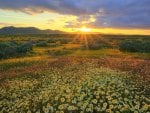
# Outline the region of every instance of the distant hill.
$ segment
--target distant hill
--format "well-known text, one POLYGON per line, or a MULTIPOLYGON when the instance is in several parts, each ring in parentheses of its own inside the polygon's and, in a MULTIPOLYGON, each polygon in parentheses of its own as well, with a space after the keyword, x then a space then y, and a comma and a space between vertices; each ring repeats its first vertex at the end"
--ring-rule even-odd
POLYGON ((57 30, 51 30, 49 29, 45 30, 41 30, 37 28, 33 27, 15 27, 12 26, 8 27, 4 27, 0 29, 0 35, 11 35, 26 34, 65 34, 65 32, 57 30))

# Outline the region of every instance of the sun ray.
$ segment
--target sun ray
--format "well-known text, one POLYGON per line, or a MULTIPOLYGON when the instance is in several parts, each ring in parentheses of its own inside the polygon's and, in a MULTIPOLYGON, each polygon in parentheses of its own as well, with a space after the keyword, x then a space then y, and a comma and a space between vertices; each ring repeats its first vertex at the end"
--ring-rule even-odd
POLYGON ((87 28, 86 26, 82 26, 80 29, 81 32, 86 33, 91 32, 91 28, 87 28))

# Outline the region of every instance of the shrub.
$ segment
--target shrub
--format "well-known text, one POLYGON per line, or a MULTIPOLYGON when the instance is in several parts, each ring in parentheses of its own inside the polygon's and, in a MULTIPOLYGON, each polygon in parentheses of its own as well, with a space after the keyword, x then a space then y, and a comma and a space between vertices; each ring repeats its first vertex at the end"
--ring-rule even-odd
POLYGON ((59 39, 55 38, 52 38, 50 39, 46 42, 51 43, 55 43, 59 41, 61 45, 62 44, 66 44, 70 42, 72 40, 65 38, 57 38, 59 39))
POLYGON ((19 44, 15 42, 6 42, 8 43, 4 42, 1 42, 0 45, 0 59, 6 58, 15 57, 27 54, 28 51, 29 53, 32 49, 32 44, 30 43, 19 44))
MULTIPOLYGON (((90 40, 89 38, 88 43, 88 49, 95 50, 106 48, 112 48, 111 44, 103 39, 95 39, 97 38, 90 40)), ((84 44, 83 48, 87 47, 86 46, 86 44, 84 44)))
POLYGON ((49 45, 50 47, 54 47, 61 46, 61 45, 60 41, 58 41, 54 43, 50 43, 49 45))
POLYGON ((62 44, 66 44, 70 42, 70 40, 66 38, 62 38, 59 40, 61 43, 62 44))
POLYGON ((48 39, 47 43, 55 43, 57 40, 55 38, 52 38, 48 39))
POLYGON ((17 53, 25 54, 30 51, 32 50, 32 44, 30 43, 24 43, 26 44, 22 44, 17 47, 17 53))
POLYGON ((150 52, 150 42, 135 41, 134 41, 126 41, 122 42, 119 46, 119 48, 121 51, 134 52, 150 52))
POLYGON ((150 42, 144 42, 143 45, 143 52, 145 52, 150 53, 150 42))
POLYGON ((93 43, 89 44, 89 49, 94 49, 94 50, 106 48, 110 48, 111 46, 107 44, 101 43, 96 43, 92 44, 93 43))
POLYGON ((43 42, 45 41, 41 42, 38 42, 36 45, 36 46, 41 47, 47 47, 48 46, 47 42, 43 42))

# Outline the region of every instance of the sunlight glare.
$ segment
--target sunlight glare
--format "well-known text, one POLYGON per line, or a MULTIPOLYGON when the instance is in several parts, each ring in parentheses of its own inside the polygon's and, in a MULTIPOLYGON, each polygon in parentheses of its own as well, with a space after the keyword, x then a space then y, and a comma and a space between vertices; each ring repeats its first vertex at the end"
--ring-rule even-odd
POLYGON ((91 28, 86 28, 88 27, 85 26, 81 27, 80 31, 83 32, 91 32, 91 28))

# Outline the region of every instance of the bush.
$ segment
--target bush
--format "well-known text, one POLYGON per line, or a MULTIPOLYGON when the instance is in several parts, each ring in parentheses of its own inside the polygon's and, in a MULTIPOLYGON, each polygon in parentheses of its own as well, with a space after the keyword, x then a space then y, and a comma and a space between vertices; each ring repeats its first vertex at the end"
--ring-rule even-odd
MULTIPOLYGON (((90 40, 89 38, 88 43, 88 49, 95 50, 107 48, 112 48, 112 46, 109 42, 104 40, 105 39, 95 39, 97 38, 90 40)), ((84 44, 83 47, 84 48, 87 46, 84 44)))
POLYGON ((39 42, 35 45, 38 47, 47 47, 48 46, 47 42, 39 42))
POLYGON ((61 46, 61 45, 60 41, 58 41, 54 43, 50 43, 49 46, 52 47, 56 47, 61 46))
POLYGON ((24 43, 26 44, 22 44, 17 47, 17 53, 25 54, 26 53, 32 50, 32 44, 30 43, 24 43))
POLYGON ((62 44, 67 44, 72 40, 70 40, 66 38, 62 38, 59 40, 61 43, 62 44))
POLYGON ((144 42, 143 45, 143 52, 145 52, 150 53, 150 42, 144 42))
POLYGON ((55 38, 52 38, 48 39, 47 43, 55 43, 57 40, 55 38))
POLYGON ((89 44, 89 49, 94 49, 94 50, 106 48, 110 48, 111 46, 107 44, 102 43, 98 43, 92 44, 93 43, 89 44))
POLYGON ((0 59, 6 58, 15 57, 27 54, 29 52, 32 50, 32 44, 30 43, 19 44, 15 42, 1 42, 0 45, 0 59))
POLYGON ((46 42, 51 43, 55 43, 59 41, 61 45, 62 44, 66 44, 70 42, 72 40, 65 38, 57 38, 59 39, 55 38, 52 38, 50 39, 46 42))
POLYGON ((119 46, 119 48, 121 51, 132 52, 145 52, 149 53, 150 51, 150 42, 135 41, 124 41, 126 42, 122 42, 119 46))

